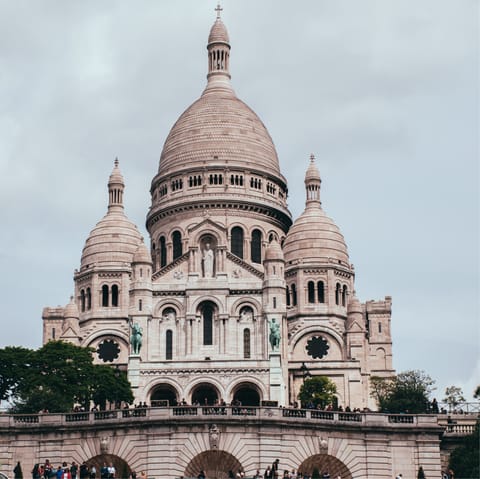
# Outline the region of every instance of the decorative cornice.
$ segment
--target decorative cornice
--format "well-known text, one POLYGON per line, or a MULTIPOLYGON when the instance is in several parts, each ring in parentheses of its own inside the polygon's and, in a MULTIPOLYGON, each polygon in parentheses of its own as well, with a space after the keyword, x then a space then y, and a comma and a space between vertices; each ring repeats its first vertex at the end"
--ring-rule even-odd
POLYGON ((203 369, 195 368, 163 369, 159 369, 141 370, 140 373, 142 375, 153 375, 157 376, 164 375, 176 375, 191 374, 195 375, 214 374, 242 374, 249 373, 251 374, 266 373, 270 372, 268 368, 255 368, 207 368, 203 369))

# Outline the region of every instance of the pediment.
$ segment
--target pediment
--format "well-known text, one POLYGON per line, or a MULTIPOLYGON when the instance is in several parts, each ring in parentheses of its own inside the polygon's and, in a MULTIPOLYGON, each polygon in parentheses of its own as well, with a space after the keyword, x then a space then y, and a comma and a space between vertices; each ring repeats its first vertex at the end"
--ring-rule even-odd
POLYGON ((227 228, 208 217, 207 216, 204 220, 189 228, 188 232, 190 236, 194 233, 200 230, 213 230, 223 235, 227 235, 227 228))
POLYGON ((263 268, 256 268, 242 259, 231 253, 227 251, 226 256, 226 271, 228 275, 231 279, 259 279, 263 280, 264 276, 263 268))
POLYGON ((356 321, 353 321, 348 327, 347 331, 350 333, 361 333, 365 332, 365 328, 356 321))
POLYGON ((161 279, 162 282, 167 280, 172 282, 173 284, 177 283, 182 283, 187 279, 188 275, 188 263, 189 253, 187 252, 178 258, 174 261, 163 268, 152 276, 152 281, 155 282, 161 279))
POLYGON ((78 338, 79 336, 80 335, 76 332, 75 332, 73 328, 69 326, 62 332, 61 337, 64 338, 78 338))

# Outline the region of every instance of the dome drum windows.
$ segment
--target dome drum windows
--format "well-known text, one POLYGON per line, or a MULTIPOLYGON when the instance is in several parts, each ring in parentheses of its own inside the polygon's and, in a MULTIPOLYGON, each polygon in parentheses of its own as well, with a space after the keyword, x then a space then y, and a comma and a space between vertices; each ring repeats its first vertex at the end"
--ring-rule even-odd
POLYGON ((173 252, 173 261, 181 256, 182 256, 183 252, 182 237, 180 232, 175 230, 172 234, 173 252))
POLYGON ((202 184, 202 179, 201 175, 197 175, 195 176, 190 176, 189 179, 189 187, 194 187, 201 186, 202 184))
POLYGON ((347 303, 348 289, 347 285, 343 285, 343 287, 340 283, 336 283, 335 292, 335 304, 340 306, 346 307, 347 303))
POLYGON ((171 188, 172 192, 175 191, 182 190, 183 188, 183 180, 182 178, 178 178, 171 181, 171 188))
POLYGON ((235 186, 243 186, 243 175, 233 174, 231 174, 230 179, 230 185, 235 186))
POLYGON ((167 195, 168 191, 168 187, 167 184, 163 183, 165 184, 160 185, 158 192, 159 197, 161 198, 167 195))
POLYGON ((262 180, 258 178, 252 177, 250 179, 250 187, 254 189, 261 190, 262 188, 262 180))
POLYGON ((251 251, 251 259, 252 263, 256 263, 261 264, 262 260, 262 233, 259 229, 252 230, 250 247, 251 251))
POLYGON ((210 174, 209 177, 209 184, 212 185, 222 185, 223 183, 223 175, 221 174, 210 174))
POLYGON ((239 258, 243 259, 244 255, 244 233, 242 228, 238 226, 232 228, 231 233, 231 252, 239 258))
POLYGON ((273 184, 269 182, 266 187, 267 193, 274 195, 276 194, 276 186, 273 184))

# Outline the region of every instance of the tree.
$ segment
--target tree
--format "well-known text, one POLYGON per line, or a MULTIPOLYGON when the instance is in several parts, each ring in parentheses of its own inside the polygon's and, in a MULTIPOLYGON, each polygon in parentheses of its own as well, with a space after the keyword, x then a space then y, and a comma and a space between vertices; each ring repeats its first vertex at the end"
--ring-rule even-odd
POLYGON ((461 388, 454 386, 450 386, 445 389, 445 398, 442 400, 447 403, 449 407, 449 410, 455 410, 458 405, 466 401, 463 396, 463 392, 461 388))
POLYGON ((6 348, 0 351, 0 381, 2 398, 12 398, 14 403, 13 411, 19 413, 36 413, 43 410, 51 412, 66 412, 72 409, 75 404, 82 404, 88 407, 90 401, 101 396, 103 405, 107 401, 133 401, 133 396, 126 375, 108 366, 93 365, 92 349, 80 347, 61 341, 50 341, 36 351, 19 348, 6 348), (11 366, 6 368, 5 363, 11 366))
POLYGON ((472 435, 467 436, 462 439, 462 444, 454 449, 450 454, 449 467, 451 469, 455 472, 455 477, 468 477, 473 478, 480 477, 480 471, 479 464, 480 452, 479 448, 480 440, 479 426, 478 422, 472 435))
POLYGON ((476 389, 474 393, 474 398, 479 399, 480 399, 480 386, 479 384, 476 388, 476 389))
POLYGON ((298 397, 304 407, 311 404, 314 408, 319 406, 322 408, 334 402, 336 398, 336 386, 327 376, 315 376, 305 380, 300 390, 298 397))
POLYGON ((123 401, 128 403, 132 403, 134 399, 130 384, 128 380, 125 372, 105 365, 99 365, 95 367, 92 379, 92 392, 91 397, 94 403, 100 405, 102 409, 104 409, 107 401, 110 402, 115 403, 123 401))
POLYGON ((429 412, 430 408, 429 396, 434 389, 434 381, 424 371, 416 370, 409 370, 389 378, 372 377, 371 382, 371 395, 376 399, 380 412, 401 413, 409 413, 416 414, 429 412))
POLYGON ((0 400, 8 400, 16 395, 16 391, 19 385, 25 377, 28 372, 31 354, 31 350, 20 347, 9 347, 11 346, 0 349, 0 400))

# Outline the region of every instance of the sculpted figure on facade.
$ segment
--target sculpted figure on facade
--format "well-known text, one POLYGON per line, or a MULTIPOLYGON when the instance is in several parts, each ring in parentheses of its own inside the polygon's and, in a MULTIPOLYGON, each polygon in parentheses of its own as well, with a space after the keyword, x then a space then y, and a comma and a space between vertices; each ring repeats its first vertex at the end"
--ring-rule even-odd
POLYGON ((131 322, 130 327, 132 331, 130 339, 132 351, 132 353, 136 355, 140 353, 140 351, 142 344, 143 328, 141 328, 139 324, 131 322))
POLYGON ((280 327, 279 323, 277 323, 275 319, 271 319, 273 321, 269 322, 270 332, 269 339, 272 350, 273 351, 278 351, 279 349, 280 341, 281 337, 280 332, 280 327))
POLYGON ((206 278, 210 278, 214 277, 214 252, 211 248, 210 243, 206 243, 203 252, 203 276, 206 278))

